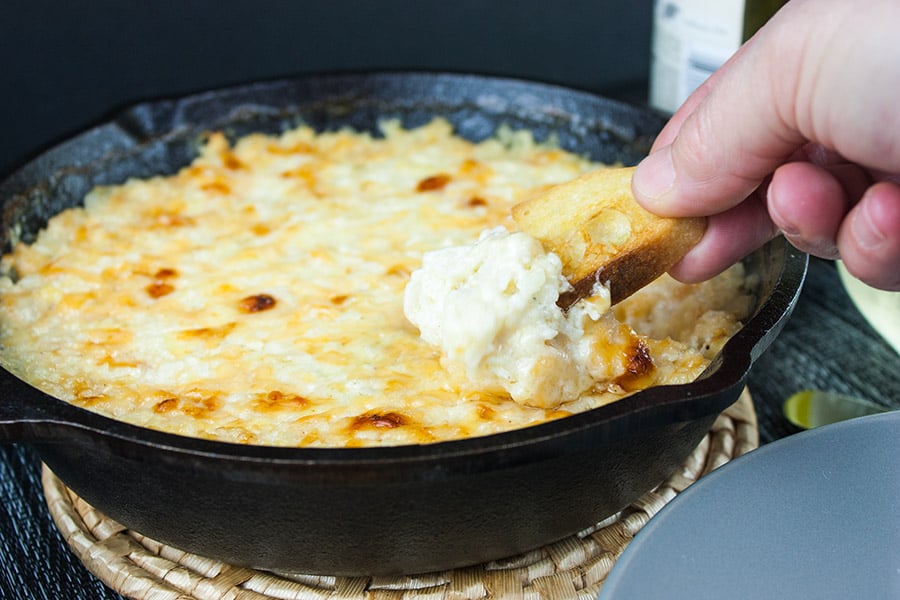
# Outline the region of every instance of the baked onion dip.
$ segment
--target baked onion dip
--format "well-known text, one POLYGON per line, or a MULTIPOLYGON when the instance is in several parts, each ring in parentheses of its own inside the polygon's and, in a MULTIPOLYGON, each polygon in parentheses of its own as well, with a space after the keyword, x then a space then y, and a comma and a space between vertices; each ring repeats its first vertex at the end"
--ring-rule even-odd
POLYGON ((546 142, 537 143, 529 132, 503 129, 488 141, 472 142, 455 135, 449 122, 439 119, 409 130, 392 121, 383 122, 380 136, 348 130, 317 132, 305 125, 277 136, 254 134, 231 143, 220 133, 209 134, 194 162, 177 173, 94 189, 79 206, 52 217, 33 243, 16 243, 0 266, 0 361, 5 368, 48 394, 115 419, 177 434, 246 444, 329 447, 419 444, 484 435, 539 423, 608 403, 648 386, 693 381, 737 328, 751 306, 739 265, 702 285, 684 285, 664 277, 611 309, 602 293, 565 313, 555 313, 555 297, 565 285, 553 256, 515 229, 509 211, 525 195, 602 166, 546 142), (437 283, 428 273, 438 268, 461 280, 484 268, 475 285, 464 289, 437 283), (500 271, 482 265, 479 254, 502 257, 500 271), (458 257, 453 249, 477 243, 481 249, 458 257))
MULTIPOLYGON (((609 330, 602 335, 590 333, 610 307, 608 290, 598 285, 594 297, 579 302, 566 313, 557 306, 559 296, 571 287, 562 274, 562 264, 558 256, 544 251, 539 241, 522 232, 508 232, 503 226, 483 232, 475 244, 452 247, 425 253, 422 268, 412 273, 405 295, 404 313, 420 330, 422 338, 441 349, 444 367, 474 388, 499 394, 507 393, 515 402, 540 407, 553 408, 579 396, 593 386, 596 381, 608 379, 610 364, 601 348, 617 336, 609 330)), ((650 360, 642 346, 634 354, 635 361, 650 360)), ((603 323, 618 328, 618 323, 606 319, 603 323)))

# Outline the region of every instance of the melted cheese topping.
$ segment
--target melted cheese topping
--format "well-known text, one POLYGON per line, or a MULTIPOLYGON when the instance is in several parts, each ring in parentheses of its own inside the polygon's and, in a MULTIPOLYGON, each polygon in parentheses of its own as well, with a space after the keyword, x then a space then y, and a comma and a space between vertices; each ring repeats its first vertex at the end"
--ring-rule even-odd
POLYGON ((56 397, 123 421, 185 435, 251 444, 342 447, 423 443, 481 435, 531 425, 615 400, 643 386, 693 380, 738 325, 748 300, 741 294, 741 272, 728 272, 711 285, 687 286, 663 279, 603 317, 604 341, 591 347, 604 381, 556 408, 525 407, 500 388, 474 389, 441 365, 441 356, 403 316, 403 289, 427 251, 473 242, 483 230, 499 226, 512 229, 509 208, 531 190, 570 179, 598 165, 547 144, 536 144, 527 132, 501 132, 496 138, 473 144, 454 135, 447 121, 439 120, 410 131, 386 122, 383 138, 350 131, 318 133, 305 126, 276 137, 251 135, 230 146, 222 134, 212 134, 196 161, 176 174, 96 189, 85 198, 85 205, 54 216, 32 245, 19 244, 3 259, 0 280, 0 360, 5 368, 56 397), (664 319, 655 315, 652 304, 665 299, 664 319))

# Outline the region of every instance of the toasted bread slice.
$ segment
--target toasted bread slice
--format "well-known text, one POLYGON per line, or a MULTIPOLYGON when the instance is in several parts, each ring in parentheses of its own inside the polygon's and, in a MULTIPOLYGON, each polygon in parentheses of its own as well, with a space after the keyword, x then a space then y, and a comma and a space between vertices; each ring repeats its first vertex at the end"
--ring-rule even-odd
POLYGON ((635 201, 631 191, 631 181, 634 168, 604 168, 587 173, 575 179, 546 189, 513 207, 512 215, 520 230, 540 240, 546 249, 559 255, 563 264, 563 273, 575 289, 560 298, 559 305, 566 309, 580 298, 590 295, 596 282, 608 283, 613 304, 617 303, 660 276, 676 263, 704 235, 706 218, 664 218, 648 212, 635 201))

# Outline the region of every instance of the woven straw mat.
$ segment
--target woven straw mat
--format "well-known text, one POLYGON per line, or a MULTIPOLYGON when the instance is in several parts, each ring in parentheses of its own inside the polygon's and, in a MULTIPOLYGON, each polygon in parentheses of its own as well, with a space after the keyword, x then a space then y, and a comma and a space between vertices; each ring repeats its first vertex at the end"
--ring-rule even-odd
POLYGON ((329 598, 379 600, 467 600, 500 598, 543 599, 595 598, 615 561, 636 533, 668 502, 696 480, 725 463, 757 447, 758 435, 756 416, 749 393, 745 390, 738 402, 718 417, 711 430, 681 467, 669 479, 619 513, 567 539, 521 555, 468 568, 413 576, 371 577, 305 576, 237 567, 169 547, 128 529, 100 513, 73 493, 45 466, 43 475, 44 491, 51 515, 70 548, 94 575, 123 596, 136 600, 233 600, 315 600, 329 598))

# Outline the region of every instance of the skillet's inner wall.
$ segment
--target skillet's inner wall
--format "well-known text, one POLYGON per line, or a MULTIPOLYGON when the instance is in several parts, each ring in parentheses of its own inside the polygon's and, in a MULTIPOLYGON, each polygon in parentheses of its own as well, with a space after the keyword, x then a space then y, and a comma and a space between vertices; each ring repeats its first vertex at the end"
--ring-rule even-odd
POLYGON ((5 254, 17 239, 30 242, 51 216, 68 207, 79 205, 87 193, 96 186, 122 183, 129 178, 172 174, 195 158, 204 133, 211 130, 223 131, 232 139, 254 132, 279 133, 305 122, 320 131, 349 127, 376 134, 383 118, 398 118, 407 127, 422 125, 438 115, 447 118, 461 136, 476 142, 492 136, 501 125, 531 130, 538 141, 557 139, 561 147, 603 163, 635 164, 648 150, 663 121, 654 114, 591 95, 546 85, 474 76, 390 73, 386 74, 321 76, 231 88, 172 101, 161 101, 135 106, 115 119, 60 145, 25 166, 0 185, 0 200, 3 206, 0 246, 5 254))

